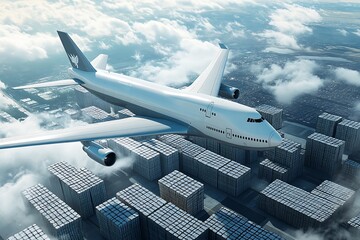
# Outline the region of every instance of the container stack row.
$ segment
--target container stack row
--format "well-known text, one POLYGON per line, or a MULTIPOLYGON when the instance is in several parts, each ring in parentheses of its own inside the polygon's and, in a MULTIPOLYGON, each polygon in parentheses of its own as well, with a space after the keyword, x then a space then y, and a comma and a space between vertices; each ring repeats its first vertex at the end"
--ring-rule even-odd
POLYGON ((104 181, 85 168, 77 169, 65 162, 59 162, 49 166, 48 169, 51 174, 51 184, 57 192, 59 197, 61 198, 74 209, 84 218, 87 218, 95 214, 95 207, 106 200, 106 191, 104 181))
POLYGON ((353 201, 355 196, 355 191, 340 185, 331 181, 325 180, 318 186, 313 190, 310 192, 313 194, 328 200, 341 207, 349 206, 353 201))
POLYGON ((149 234, 148 217, 154 212, 166 204, 166 201, 164 200, 138 184, 134 184, 129 187, 121 191, 116 194, 116 198, 128 206, 133 209, 139 214, 140 220, 141 235, 142 239, 149 239, 149 234))
POLYGON ((291 185, 278 179, 277 179, 265 188, 260 194, 258 204, 261 209, 291 225, 298 228, 319 227, 324 225, 334 213, 338 210, 339 206, 331 201, 291 185))
POLYGON ((151 139, 142 142, 144 146, 145 146, 156 151, 160 154, 161 168, 162 177, 170 173, 175 170, 179 170, 179 154, 178 150, 156 139, 151 139))
POLYGON ((237 162, 231 160, 204 148, 185 139, 178 135, 165 135, 160 137, 160 140, 163 141, 172 146, 179 149, 180 155, 180 170, 187 175, 201 180, 217 188, 234 196, 238 196, 242 192, 248 187, 250 183, 251 169, 237 162))
POLYGON ((101 204, 96 207, 96 213, 101 234, 108 240, 126 240, 130 239, 135 240, 140 240, 141 236, 140 231, 140 222, 139 215, 137 212, 114 197, 101 204))
MULTIPOLYGON (((305 165, 309 167, 323 172, 329 176, 329 177, 333 177, 338 171, 341 168, 342 156, 344 152, 345 142, 341 140, 334 138, 318 133, 314 133, 307 137, 306 145, 305 160, 305 165)), ((340 126, 340 122, 338 126, 340 126)))
POLYGON ((166 134, 168 135, 164 135, 158 136, 158 139, 163 142, 179 150, 180 154, 182 152, 183 148, 190 144, 192 144, 190 141, 186 140, 183 136, 174 134, 166 134))
POLYGON ((244 217, 227 208, 222 207, 215 213, 208 218, 205 223, 209 228, 209 240, 236 240, 240 239, 247 240, 253 239, 264 240, 281 240, 282 238, 276 234, 266 230, 263 228, 253 223, 244 217))
POLYGON ((181 209, 185 211, 190 214, 194 215, 198 213, 204 209, 204 185, 188 176, 176 170, 162 178, 158 181, 159 185, 160 192, 160 196, 165 200, 172 203, 181 209))
POLYGON ((344 176, 351 178, 353 178, 359 175, 360 173, 360 163, 349 159, 348 159, 343 162, 343 166, 342 169, 344 173, 344 176))
POLYGON ((208 240, 208 227, 201 221, 192 216, 171 203, 167 203, 149 216, 149 239, 152 240, 178 240, 182 239, 191 240, 208 240))
POLYGON ((232 161, 219 155, 208 150, 207 150, 202 153, 196 156, 195 159, 198 163, 198 178, 216 188, 218 187, 218 173, 219 169, 232 161))
POLYGON ((345 153, 350 154, 359 149, 360 143, 360 122, 344 119, 344 120, 340 122, 337 126, 335 137, 338 139, 344 140, 346 142, 345 147, 345 153))
POLYGON ((103 110, 99 108, 94 106, 90 106, 82 109, 81 110, 82 115, 87 122, 92 123, 102 122, 111 120, 115 119, 108 114, 108 113, 103 110))
POLYGON ((264 105, 257 106, 256 109, 274 128, 278 130, 278 129, 282 128, 282 122, 283 110, 270 105, 262 104, 264 105))
MULTIPOLYGON (((229 159, 240 163, 243 164, 245 163, 245 150, 236 147, 225 143, 220 143, 219 141, 219 147, 218 152, 214 151, 213 152, 217 153, 229 159)), ((195 144, 200 146, 208 150, 211 150, 211 145, 215 145, 213 141, 217 141, 216 140, 209 141, 209 143, 207 146, 207 138, 199 137, 195 136, 191 136, 187 138, 195 144)), ((213 151, 215 149, 213 148, 212 148, 213 151)))
POLYGON ((266 159, 259 163, 258 176, 261 178, 263 178, 270 182, 271 182, 276 179, 279 179, 288 183, 290 174, 289 175, 289 170, 287 167, 276 162, 274 162, 268 159, 266 159))
POLYGON ((34 224, 8 238, 8 240, 49 240, 51 239, 35 224, 34 224))
POLYGON ((222 167, 218 170, 218 183, 217 185, 219 190, 223 191, 233 196, 238 196, 245 190, 250 186, 251 180, 251 170, 250 168, 240 164, 238 162, 230 161, 230 162, 222 167))
POLYGON ((145 146, 141 146, 137 148, 132 150, 132 155, 135 159, 133 166, 133 170, 137 173, 144 177, 148 180, 152 181, 161 177, 161 165, 160 154, 157 152, 145 146))
POLYGON ((121 155, 130 156, 131 155, 133 150, 143 145, 139 142, 133 139, 128 137, 125 137, 123 138, 109 139, 108 142, 108 146, 117 154, 121 155))
POLYGON ((264 152, 264 156, 268 158, 260 163, 259 170, 259 177, 264 178, 270 182, 276 179, 280 179, 287 182, 291 181, 302 174, 304 166, 304 159, 301 155, 301 145, 288 139, 283 138, 282 143, 278 146, 270 150, 264 152))
POLYGON ((54 194, 46 188, 40 184, 38 184, 23 191, 23 195, 27 202, 36 209, 40 213, 49 232, 58 239, 63 240, 72 240, 83 239, 82 230, 81 219, 80 215, 71 208, 54 194))
POLYGON ((206 151, 206 149, 196 144, 191 143, 182 148, 180 159, 180 170, 189 175, 193 177, 198 177, 199 168, 199 164, 196 158, 198 155, 206 151))
POLYGON ((342 121, 342 117, 324 112, 325 113, 320 114, 317 119, 316 130, 316 132, 332 137, 335 137, 336 130, 338 123, 340 123, 342 121))

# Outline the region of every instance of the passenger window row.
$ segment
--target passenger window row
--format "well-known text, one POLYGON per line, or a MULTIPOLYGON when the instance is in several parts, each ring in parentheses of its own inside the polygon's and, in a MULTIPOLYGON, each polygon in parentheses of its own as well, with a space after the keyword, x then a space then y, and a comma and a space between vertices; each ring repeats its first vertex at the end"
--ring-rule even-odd
POLYGON ((254 138, 246 137, 235 134, 233 134, 233 137, 252 141, 267 143, 268 142, 267 140, 254 138))

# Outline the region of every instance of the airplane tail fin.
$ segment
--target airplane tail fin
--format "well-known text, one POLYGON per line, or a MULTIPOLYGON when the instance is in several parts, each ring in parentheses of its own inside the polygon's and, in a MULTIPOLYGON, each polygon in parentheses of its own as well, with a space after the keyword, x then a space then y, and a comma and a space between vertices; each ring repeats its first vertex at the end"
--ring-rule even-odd
POLYGON ((57 31, 64 48, 72 66, 74 68, 87 72, 96 72, 96 70, 91 64, 78 47, 68 34, 64 32, 58 31, 57 31))

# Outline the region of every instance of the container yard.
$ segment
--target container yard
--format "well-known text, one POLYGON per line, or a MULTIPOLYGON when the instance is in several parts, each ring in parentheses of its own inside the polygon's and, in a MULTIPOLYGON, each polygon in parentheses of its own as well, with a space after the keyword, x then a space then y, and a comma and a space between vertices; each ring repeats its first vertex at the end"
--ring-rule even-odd
POLYGON ((208 240, 208 229, 204 223, 177 207, 171 203, 167 203, 159 209, 150 215, 148 220, 149 224, 149 240, 157 240, 161 239, 168 240, 178 240, 182 239, 193 240, 208 240))
POLYGON ((43 221, 51 235, 56 237, 57 239, 64 240, 72 239, 77 240, 83 239, 82 228, 82 224, 80 215, 71 208, 54 194, 42 185, 38 184, 23 191, 23 195, 26 200, 31 206, 39 212, 42 217, 43 221))
POLYGON ((240 164, 234 161, 231 161, 225 165, 218 170, 218 189, 231 195, 232 196, 239 196, 242 192, 248 188, 249 188, 251 181, 251 169, 248 167, 240 164))
POLYGON ((160 154, 152 149, 145 146, 141 146, 137 148, 132 150, 132 155, 134 158, 133 170, 148 180, 152 181, 161 177, 161 165, 160 154))
POLYGON ((346 142, 345 147, 345 153, 349 154, 353 152, 358 150, 360 143, 360 123, 350 120, 344 119, 344 120, 340 122, 337 126, 335 138, 343 140, 346 142))
POLYGON ((264 105, 257 106, 256 109, 262 116, 262 117, 270 123, 274 128, 278 130, 279 129, 282 127, 282 122, 283 110, 270 105, 262 104, 264 105))
POLYGON ((115 119, 107 113, 103 110, 99 108, 94 106, 90 106, 82 109, 81 110, 82 115, 85 121, 89 123, 94 123, 112 120, 115 119))
POLYGON ((247 239, 276 240, 281 240, 282 238, 276 234, 268 231, 261 227, 253 223, 244 217, 229 209, 224 207, 222 207, 205 221, 206 226, 209 227, 209 240, 230 240, 247 239))
POLYGON ((104 181, 85 168, 77 169, 71 166, 65 162, 59 162, 49 166, 48 169, 51 174, 52 184, 50 185, 54 186, 54 192, 59 196, 69 205, 80 214, 83 218, 87 218, 95 214, 95 207, 99 204, 105 201, 106 197, 106 191, 104 181))
POLYGON ((26 228, 20 232, 15 234, 14 235, 9 237, 8 240, 49 240, 51 239, 35 224, 32 225, 26 228))
POLYGON ((334 138, 318 133, 314 133, 307 137, 306 145, 305 160, 305 164, 306 166, 323 172, 327 174, 330 178, 335 176, 336 173, 340 170, 341 166, 342 158, 344 151, 345 141, 334 138))
POLYGON ((150 239, 149 230, 148 219, 151 214, 166 204, 166 201, 164 200, 138 184, 133 184, 133 185, 121 191, 116 194, 116 198, 122 202, 136 211, 139 215, 140 219, 141 235, 142 239, 150 239))
POLYGON ((158 181, 161 199, 162 198, 167 201, 172 203, 181 209, 192 215, 195 215, 204 209, 204 185, 188 176, 176 170, 162 178, 158 181))
MULTIPOLYGON (((325 226, 333 215, 337 212, 342 205, 323 197, 323 195, 311 193, 296 187, 277 179, 265 188, 261 193, 258 203, 259 207, 268 213, 295 227, 306 229, 310 227, 316 227, 325 226)), ((336 188, 348 194, 351 193, 341 186, 330 184, 331 188, 336 188)), ((328 184, 324 182, 324 185, 320 185, 319 189, 328 188, 328 184)), ((350 199, 346 197, 347 200, 343 203, 346 204, 350 199)))
POLYGON ((335 137, 336 130, 337 126, 342 120, 343 118, 339 116, 331 114, 325 112, 321 114, 317 117, 316 132, 332 137, 335 137))
POLYGON ((170 173, 175 170, 179 170, 179 151, 176 149, 156 139, 149 139, 151 140, 146 140, 142 142, 143 145, 151 149, 152 149, 160 154, 161 168, 162 177, 170 173))
POLYGON ((140 229, 140 223, 139 214, 134 210, 129 207, 114 197, 101 204, 96 207, 96 214, 99 226, 100 232, 106 239, 111 240, 126 240, 130 239, 135 240, 141 240, 140 229))

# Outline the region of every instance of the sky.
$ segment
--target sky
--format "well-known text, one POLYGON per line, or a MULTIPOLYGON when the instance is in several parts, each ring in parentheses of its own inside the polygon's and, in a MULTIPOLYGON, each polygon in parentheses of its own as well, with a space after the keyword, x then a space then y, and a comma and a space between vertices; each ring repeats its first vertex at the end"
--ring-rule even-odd
MULTIPOLYGON (((119 1, 93 1, 89 0, 67 1, 14 1, 2 0, 0 5, 0 88, 4 91, 9 87, 37 81, 45 78, 55 80, 65 76, 69 64, 57 35, 56 30, 67 31, 89 59, 95 58, 100 53, 108 54, 110 70, 171 86, 178 87, 188 84, 202 71, 216 54, 218 42, 224 42, 231 50, 226 72, 227 76, 236 77, 235 72, 242 70, 253 76, 252 80, 273 96, 279 104, 289 105, 299 98, 314 94, 331 82, 339 82, 355 88, 360 87, 359 61, 360 57, 360 3, 354 0, 343 1, 339 0, 296 1, 284 0, 267 1, 263 0, 219 0, 207 1, 189 0, 173 1, 169 0, 119 1), (250 63, 245 71, 239 63, 255 56, 265 56, 262 60, 250 63)), ((0 219, 7 219, 0 222, 0 235, 7 236, 28 226, 34 219, 25 211, 20 195, 20 191, 39 182, 46 182, 48 178, 46 169, 47 165, 62 160, 68 161, 76 166, 87 166, 96 173, 105 175, 114 170, 106 169, 92 162, 82 150, 80 142, 14 150, 0 150, 0 219)), ((2 124, 0 130, 1 136, 11 136, 38 131, 44 118, 56 121, 50 114, 35 114, 21 123, 2 124)), ((12 103, 0 93, 0 104, 2 109, 12 103)), ((354 102, 354 114, 360 116, 360 102, 354 102)), ((67 126, 73 126, 80 123, 66 118, 67 126)), ((320 235, 313 239, 323 239, 320 235)), ((112 169, 121 168, 120 164, 112 169)))

